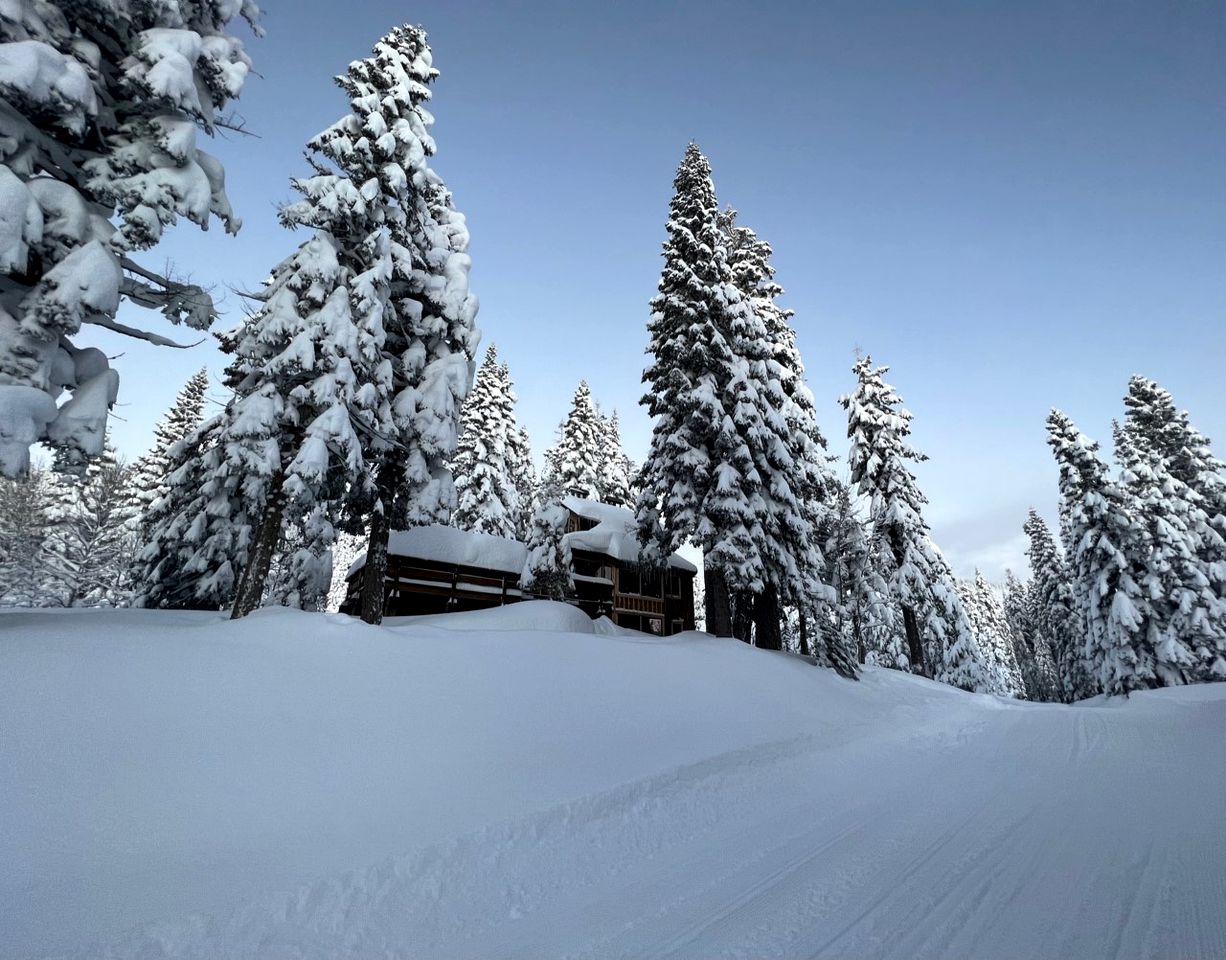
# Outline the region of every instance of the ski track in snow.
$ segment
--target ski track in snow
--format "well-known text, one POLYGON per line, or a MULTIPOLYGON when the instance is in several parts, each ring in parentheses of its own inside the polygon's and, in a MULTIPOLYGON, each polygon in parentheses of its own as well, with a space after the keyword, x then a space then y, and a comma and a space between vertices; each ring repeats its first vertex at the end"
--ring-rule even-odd
POLYGON ((301 960, 330 957, 721 958, 807 957, 918 960, 922 958, 1226 958, 1226 686, 1135 696, 1131 702, 1066 707, 1009 703, 951 693, 919 681, 870 672, 856 693, 880 698, 880 718, 806 730, 721 752, 468 832, 370 866, 255 898, 224 914, 158 922, 105 945, 53 954, 67 958, 270 958, 301 960))

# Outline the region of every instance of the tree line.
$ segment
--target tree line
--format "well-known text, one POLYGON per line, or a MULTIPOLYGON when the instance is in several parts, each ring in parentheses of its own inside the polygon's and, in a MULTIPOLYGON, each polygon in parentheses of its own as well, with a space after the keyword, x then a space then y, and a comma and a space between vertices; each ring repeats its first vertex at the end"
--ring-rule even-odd
POLYGON ((223 609, 240 618, 265 602, 320 608, 333 580, 333 555, 367 554, 360 587, 362 620, 382 621, 389 531, 439 521, 528 542, 524 584, 542 595, 565 597, 570 580, 561 497, 590 497, 632 509, 648 567, 689 543, 703 550, 702 601, 707 629, 770 649, 795 649, 851 678, 865 662, 915 672, 972 691, 1062 700, 1226 677, 1226 480, 1206 441, 1155 382, 1134 377, 1115 438, 1116 474, 1066 416, 1054 410, 1047 425, 1060 476, 1061 529, 1055 538, 1035 513, 1026 520, 1032 576, 998 592, 980 576, 960 583, 933 539, 912 465, 925 458, 910 445, 911 414, 869 356, 855 362, 853 389, 842 398, 849 443, 844 476, 836 474, 767 242, 718 202, 709 161, 691 142, 674 177, 657 295, 651 300, 642 404, 653 423, 649 452, 639 467, 622 452, 617 414, 604 415, 582 382, 537 478, 528 434, 517 422, 511 373, 492 347, 477 368, 477 300, 469 287, 468 229, 434 163, 430 102, 438 71, 422 27, 397 26, 335 80, 350 109, 306 145, 307 166, 279 220, 307 237, 273 269, 237 328, 216 335, 226 358, 221 409, 204 414, 204 374, 185 387, 147 455, 129 469, 107 449, 106 417, 120 384, 103 353, 76 340, 89 323, 172 347, 168 337, 117 322, 120 299, 161 310, 170 321, 207 329, 217 313, 206 290, 151 271, 134 259, 180 218, 238 229, 218 162, 198 147, 195 135, 221 129, 252 62, 227 25, 242 16, 259 32, 254 3, 223 5, 39 5, 1 16, 0 105, 11 133, 0 148, 0 446, 1 602, 223 609), (51 467, 30 464, 35 443, 52 450, 51 467))

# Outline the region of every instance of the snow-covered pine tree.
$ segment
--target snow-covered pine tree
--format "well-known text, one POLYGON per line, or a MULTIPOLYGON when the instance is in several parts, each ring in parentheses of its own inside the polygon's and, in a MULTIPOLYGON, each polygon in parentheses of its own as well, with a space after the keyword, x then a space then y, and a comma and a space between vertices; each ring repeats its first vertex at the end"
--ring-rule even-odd
POLYGON ((1038 702, 1058 702, 1064 699, 1049 641, 1039 635, 1032 582, 1023 584, 1011 570, 1007 570, 1002 602, 1002 607, 1017 661, 1021 670, 1027 699, 1038 702))
POLYGON ((1153 669, 1159 685, 1180 685, 1195 681, 1226 635, 1226 611, 1221 600, 1213 592, 1198 550, 1200 543, 1197 530, 1208 526, 1189 489, 1168 472, 1166 458, 1137 439, 1117 423, 1114 430, 1116 460, 1120 467, 1119 491, 1132 522, 1131 535, 1122 547, 1146 598, 1145 644, 1153 651, 1153 669))
POLYGON ((789 320, 793 313, 776 303, 784 289, 776 282, 770 245, 745 226, 735 224, 736 212, 730 209, 719 220, 729 248, 728 258, 734 284, 749 304, 756 322, 734 324, 734 348, 742 359, 747 376, 755 381, 753 393, 759 407, 745 432, 764 486, 762 494, 768 509, 765 537, 767 585, 755 598, 755 631, 758 645, 777 648, 779 602, 801 609, 802 618, 829 617, 823 611, 836 600, 831 588, 821 580, 825 568, 816 531, 824 524, 832 482, 824 440, 816 421, 814 400, 804 380, 805 370, 789 320))
POLYGON ((46 572, 46 598, 43 604, 67 607, 117 607, 130 605, 132 592, 129 576, 137 544, 137 515, 128 472, 108 441, 101 456, 91 461, 83 477, 67 479, 57 486, 61 496, 51 512, 46 572))
POLYGON ((251 540, 251 519, 247 512, 247 501, 240 492, 241 475, 223 470, 223 455, 218 441, 223 425, 222 414, 207 420, 168 450, 169 465, 166 485, 144 516, 145 542, 137 555, 133 570, 136 606, 155 608, 217 610, 232 603, 238 570, 245 566, 251 540))
POLYGON ((852 483, 869 502, 869 515, 875 537, 881 541, 888 564, 887 579, 893 600, 901 610, 910 669, 967 690, 986 690, 989 682, 950 568, 931 538, 921 507, 927 502, 906 462, 927 459, 905 443, 910 431, 911 413, 901 407, 902 399, 882 377, 889 367, 874 368, 868 356, 856 362, 857 390, 840 399, 849 416, 848 437, 852 440, 848 461, 852 483))
POLYGON ((393 403, 395 370, 404 365, 402 336, 389 338, 388 327, 396 323, 394 273, 412 271, 412 232, 427 155, 434 151, 425 104, 435 72, 423 30, 402 26, 379 41, 370 57, 355 61, 335 80, 349 98, 350 112, 310 141, 307 148, 315 174, 292 181, 301 198, 280 211, 284 226, 313 229, 315 234, 273 270, 259 310, 238 329, 223 336, 223 349, 234 356, 225 377, 237 394, 228 406, 221 439, 227 471, 244 474, 243 493, 262 517, 235 599, 234 616, 243 616, 259 604, 289 509, 291 523, 337 496, 346 483, 366 493, 372 486, 366 455, 399 439, 398 423, 407 418, 393 403))
POLYGON ((130 471, 132 488, 138 512, 142 517, 165 487, 170 470, 169 449, 198 427, 202 420, 208 381, 207 368, 202 368, 188 380, 167 412, 155 426, 154 443, 148 452, 133 464, 130 471))
POLYGON ((1127 505, 1118 487, 1109 478, 1106 463, 1098 456, 1098 444, 1087 439, 1064 413, 1054 409, 1047 418, 1048 440, 1059 467, 1062 524, 1069 549, 1069 564, 1078 616, 1086 632, 1085 656, 1089 675, 1099 689, 1108 694, 1126 694, 1130 691, 1155 685, 1154 654, 1144 637, 1149 603, 1124 550, 1138 537, 1137 519, 1128 515, 1127 505))
POLYGON ((0 314, 0 474, 12 477, 26 473, 31 444, 41 441, 57 449, 57 462, 75 470, 103 452, 108 409, 117 397, 118 377, 102 350, 74 342, 83 324, 92 324, 157 344, 172 344, 166 337, 117 322, 120 300, 159 310, 172 322, 204 330, 216 314, 207 291, 148 270, 133 258, 156 245, 166 227, 183 217, 205 227, 216 216, 231 233, 240 227, 225 193, 223 165, 197 146, 198 133, 213 134, 228 103, 237 96, 252 65, 240 41, 226 30, 241 15, 257 30, 258 9, 252 0, 217 3, 132 3, 127 0, 95 0, 90 3, 41 1, 5 4, 0 11, 0 112, 4 134, 0 144, 0 314), (56 402, 65 389, 71 397, 57 409, 56 402))
POLYGON ((558 428, 558 441, 546 456, 549 467, 549 482, 557 486, 562 494, 600 501, 604 492, 602 484, 608 438, 605 422, 597 410, 588 384, 584 379, 576 389, 570 409, 558 428))
POLYGON ((630 462, 622 447, 619 415, 614 411, 609 417, 599 416, 600 436, 599 489, 601 502, 624 508, 633 508, 630 462))
MULTIPOLYGON (((849 486, 832 478, 833 502, 819 530, 825 563, 823 578, 833 589, 836 599, 816 620, 822 627, 825 656, 832 666, 850 659, 854 665, 865 662, 871 652, 875 661, 901 670, 907 667, 906 655, 885 579, 881 574, 874 547, 855 508, 849 486)), ((841 672, 848 673, 845 665, 841 672)))
POLYGON ((524 592, 538 598, 563 600, 574 590, 572 559, 569 545, 565 538, 570 513, 560 500, 566 494, 555 482, 542 489, 527 541, 528 553, 520 579, 520 585, 524 592))
POLYGON ((732 633, 730 590, 751 596, 761 593, 767 582, 762 550, 768 511, 761 495, 762 482, 745 436, 754 426, 746 421, 760 416, 760 407, 752 393, 757 383, 745 375, 744 363, 735 350, 736 327, 749 328, 759 321, 734 283, 709 164, 695 143, 689 145, 676 174, 663 253, 665 261, 648 326, 650 362, 642 377, 648 388, 641 401, 654 421, 648 456, 640 473, 636 510, 640 539, 657 563, 688 541, 703 549, 706 630, 724 637, 732 633))
POLYGON ((526 428, 522 427, 509 438, 510 444, 508 452, 508 469, 517 488, 519 509, 516 516, 513 537, 526 542, 530 533, 532 516, 535 511, 537 500, 537 475, 532 456, 531 441, 526 428))
POLYGON ((991 675, 991 692, 1007 697, 1024 698, 1026 693, 1024 679, 1014 651, 1010 627, 1001 602, 995 589, 977 569, 974 579, 960 582, 961 594, 973 632, 980 650, 986 657, 991 675))
POLYGON ((456 493, 456 507, 450 518, 451 524, 459 528, 514 539, 518 530, 520 514, 520 490, 513 472, 520 464, 514 461, 519 437, 514 415, 514 397, 506 365, 499 363, 496 347, 491 344, 477 373, 473 387, 462 407, 458 448, 451 467, 456 493))
POLYGON ((0 607, 35 607, 47 605, 47 577, 51 539, 51 514, 59 494, 56 486, 63 480, 35 462, 30 469, 24 481, 18 481, 0 477, 0 607))
MULTIPOLYGON (((1192 627, 1200 680, 1226 680, 1226 630, 1223 626, 1219 607, 1226 602, 1226 465, 1213 456, 1207 439, 1192 426, 1187 412, 1177 410, 1171 395, 1152 380, 1134 375, 1129 382, 1124 430, 1141 457, 1169 481, 1169 488, 1162 495, 1167 510, 1178 512, 1187 530, 1199 578, 1203 576, 1208 595, 1193 604, 1207 619, 1192 627)), ((1189 563, 1182 563, 1187 578, 1189 563)))
POLYGON ((1073 588, 1072 573, 1049 528, 1032 508, 1022 529, 1029 539, 1028 553, 1031 571, 1029 594, 1029 619, 1033 632, 1031 644, 1040 685, 1045 681, 1046 659, 1050 656, 1055 677, 1056 699, 1072 702, 1098 693, 1098 685, 1090 670, 1087 648, 1087 627, 1081 616, 1073 588))
MULTIPOLYGON (((448 465, 457 449, 460 411, 474 378, 474 358, 480 337, 475 323, 479 303, 469 287, 469 236, 464 216, 455 209, 450 192, 426 162, 435 146, 425 131, 432 117, 422 108, 409 117, 420 124, 422 150, 405 170, 411 188, 402 202, 392 230, 393 292, 383 356, 390 361, 393 390, 390 427, 374 441, 375 495, 368 512, 371 519, 362 586, 362 619, 370 624, 382 622, 389 534, 394 525, 400 527, 447 521, 454 506, 455 494, 448 465)), ((403 39, 416 47, 423 63, 429 64, 431 55, 421 28, 404 28, 403 39)), ((413 95, 430 96, 424 81, 416 87, 413 95)), ((429 66, 430 80, 438 74, 429 66)))

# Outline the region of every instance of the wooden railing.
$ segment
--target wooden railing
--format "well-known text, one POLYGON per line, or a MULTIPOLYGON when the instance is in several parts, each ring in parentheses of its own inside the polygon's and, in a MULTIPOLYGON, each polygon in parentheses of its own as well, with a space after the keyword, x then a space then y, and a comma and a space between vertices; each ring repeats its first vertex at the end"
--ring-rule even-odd
POLYGON ((615 608, 620 611, 663 616, 665 605, 663 599, 656 599, 632 595, 614 594, 614 601, 615 608))

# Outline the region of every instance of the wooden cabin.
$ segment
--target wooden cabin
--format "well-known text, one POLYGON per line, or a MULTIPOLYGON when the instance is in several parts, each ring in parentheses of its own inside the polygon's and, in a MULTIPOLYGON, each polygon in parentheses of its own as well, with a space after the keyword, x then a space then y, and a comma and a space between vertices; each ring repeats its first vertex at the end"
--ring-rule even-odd
MULTIPOLYGON (((572 553, 574 592, 568 599, 594 618, 606 616, 619 626, 665 636, 694 628, 694 566, 675 554, 662 572, 641 567, 633 516, 628 510, 570 496, 563 501, 570 513, 566 538, 572 553)), ((483 609, 534 598, 522 592, 518 581, 527 556, 527 547, 518 541, 436 525, 391 533, 384 609, 388 616, 406 616, 483 609)), ((348 592, 340 611, 355 614, 360 608, 362 556, 348 571, 348 592)))
MULTIPOLYGON (((388 554, 388 566, 385 583, 385 615, 390 616, 409 616, 484 609, 522 600, 519 578, 527 556, 526 546, 517 541, 436 524, 390 533, 388 554)), ((359 556, 347 574, 347 593, 340 612, 357 614, 360 610, 361 572, 364 565, 364 554, 359 556)))
POLYGON ((639 564, 640 545, 635 534, 634 516, 630 511, 589 500, 567 496, 563 501, 570 513, 567 540, 571 550, 576 603, 593 617, 605 615, 618 625, 648 633, 667 635, 694 629, 694 583, 698 568, 678 555, 673 555, 663 571, 649 569, 639 564))

